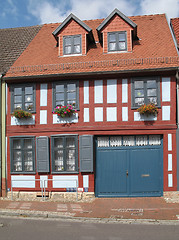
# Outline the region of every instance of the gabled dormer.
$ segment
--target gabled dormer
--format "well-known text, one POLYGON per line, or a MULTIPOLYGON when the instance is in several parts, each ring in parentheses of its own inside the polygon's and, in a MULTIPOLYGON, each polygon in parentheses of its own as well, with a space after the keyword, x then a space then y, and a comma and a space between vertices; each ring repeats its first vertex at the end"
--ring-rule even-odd
POLYGON ((59 48, 59 56, 73 56, 86 55, 89 42, 90 41, 94 41, 94 39, 92 33, 92 29, 83 22, 73 14, 70 14, 58 27, 52 34, 53 34, 57 41, 57 45, 59 48))
POLYGON ((97 28, 99 39, 103 46, 103 52, 106 53, 115 53, 128 52, 132 52, 133 39, 137 38, 137 25, 117 9, 115 9, 97 28))

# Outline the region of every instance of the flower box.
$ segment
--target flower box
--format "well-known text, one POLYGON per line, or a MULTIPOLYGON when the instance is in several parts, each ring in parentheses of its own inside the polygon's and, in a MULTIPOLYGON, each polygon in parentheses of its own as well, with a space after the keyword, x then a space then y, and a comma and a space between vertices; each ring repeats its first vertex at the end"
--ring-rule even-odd
POLYGON ((22 110, 16 110, 12 113, 12 116, 16 117, 14 118, 23 119, 27 119, 32 118, 32 113, 22 110))
POLYGON ((156 104, 151 103, 149 104, 145 104, 139 107, 137 110, 141 115, 145 115, 147 116, 152 115, 156 116, 158 113, 158 108, 154 105, 156 104))
POLYGON ((73 116, 77 111, 77 110, 73 108, 75 107, 69 104, 66 106, 56 106, 53 112, 53 113, 58 115, 59 117, 64 118, 68 118, 73 116))

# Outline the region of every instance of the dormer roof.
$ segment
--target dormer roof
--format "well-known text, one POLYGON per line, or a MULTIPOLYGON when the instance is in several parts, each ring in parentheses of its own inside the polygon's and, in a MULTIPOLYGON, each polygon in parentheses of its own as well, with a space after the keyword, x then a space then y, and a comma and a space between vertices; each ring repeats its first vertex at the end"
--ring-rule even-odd
POLYGON ((100 32, 105 25, 111 20, 113 16, 117 14, 119 17, 120 17, 126 22, 133 28, 136 28, 137 26, 133 21, 126 16, 116 8, 117 9, 114 9, 112 13, 106 18, 104 20, 97 28, 97 32, 98 31, 100 32))
POLYGON ((54 30, 52 34, 53 34, 55 38, 56 38, 60 31, 72 20, 76 21, 76 22, 90 34, 92 39, 93 39, 92 34, 92 29, 78 18, 73 14, 71 13, 58 27, 54 30))

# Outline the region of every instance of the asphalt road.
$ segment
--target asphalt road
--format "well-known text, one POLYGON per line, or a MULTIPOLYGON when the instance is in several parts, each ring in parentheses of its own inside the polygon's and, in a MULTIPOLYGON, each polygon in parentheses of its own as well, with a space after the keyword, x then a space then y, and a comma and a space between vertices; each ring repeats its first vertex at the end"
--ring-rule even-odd
POLYGON ((106 223, 80 222, 56 220, 38 219, 14 218, 0 218, 0 240, 38 240, 71 240, 69 239, 77 240, 140 240, 179 240, 179 224, 175 225, 167 224, 169 225, 143 224, 134 224, 106 223))

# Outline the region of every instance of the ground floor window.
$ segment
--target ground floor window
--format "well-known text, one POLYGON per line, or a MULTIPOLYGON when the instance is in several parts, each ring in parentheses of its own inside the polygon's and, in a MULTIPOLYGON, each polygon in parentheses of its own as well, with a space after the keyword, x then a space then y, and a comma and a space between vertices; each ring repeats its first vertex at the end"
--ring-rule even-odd
POLYGON ((74 136, 68 135, 70 136, 55 136, 51 137, 51 143, 52 163, 52 171, 55 172, 77 172, 78 170, 78 153, 77 155, 78 149, 78 136, 74 136))
POLYGON ((20 172, 25 173, 34 172, 35 170, 35 163, 34 165, 35 159, 35 138, 33 137, 11 137, 10 139, 10 143, 11 161, 11 172, 20 172))

